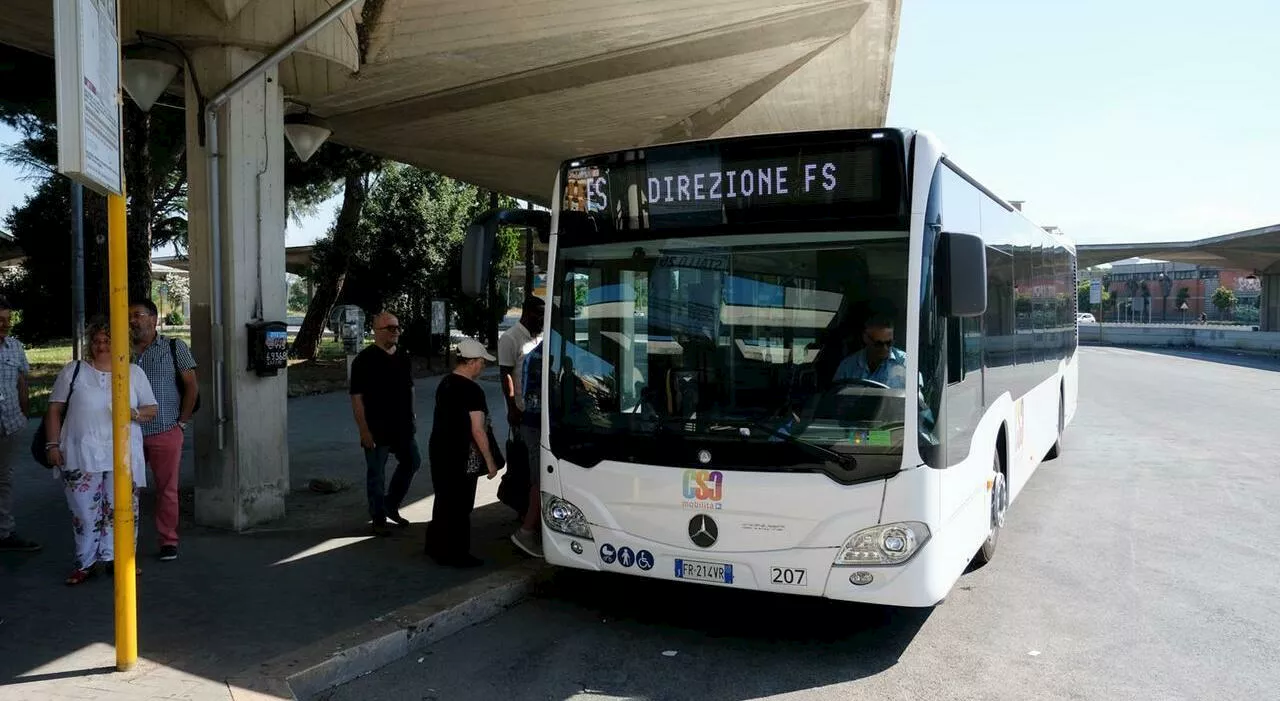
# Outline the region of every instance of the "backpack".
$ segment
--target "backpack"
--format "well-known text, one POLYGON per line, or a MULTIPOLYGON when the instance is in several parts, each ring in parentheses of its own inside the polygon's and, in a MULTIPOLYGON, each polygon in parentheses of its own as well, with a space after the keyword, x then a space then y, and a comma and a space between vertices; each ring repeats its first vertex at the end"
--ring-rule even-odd
MULTIPOLYGON (((175 375, 175 380, 180 400, 185 400, 186 386, 181 371, 178 366, 176 356, 177 338, 170 338, 171 358, 175 375)), ((201 398, 197 389, 195 402, 193 406, 192 413, 196 413, 199 409, 201 405, 201 398)))

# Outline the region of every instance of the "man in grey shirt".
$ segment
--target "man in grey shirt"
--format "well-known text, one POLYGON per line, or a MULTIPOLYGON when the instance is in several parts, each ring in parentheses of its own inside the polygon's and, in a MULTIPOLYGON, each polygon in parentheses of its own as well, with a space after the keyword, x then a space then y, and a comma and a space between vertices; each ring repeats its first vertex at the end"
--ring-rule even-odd
POLYGON ((0 551, 34 552, 41 549, 40 544, 20 538, 14 531, 15 523, 13 512, 12 442, 25 429, 29 410, 29 397, 27 379, 29 364, 22 344, 10 335, 13 310, 6 298, 0 297, 0 444, 0 494, 0 551))

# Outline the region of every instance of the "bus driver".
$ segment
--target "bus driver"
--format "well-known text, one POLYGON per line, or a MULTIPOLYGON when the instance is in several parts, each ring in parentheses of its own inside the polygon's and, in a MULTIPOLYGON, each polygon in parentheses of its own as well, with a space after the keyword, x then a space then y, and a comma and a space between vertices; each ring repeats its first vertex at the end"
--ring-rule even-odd
POLYGON ((870 380, 887 386, 893 389, 905 389, 906 357, 904 352, 894 347, 894 331, 892 322, 883 317, 873 317, 866 322, 863 334, 864 348, 846 357, 838 367, 833 377, 833 382, 838 384, 858 380, 870 380))

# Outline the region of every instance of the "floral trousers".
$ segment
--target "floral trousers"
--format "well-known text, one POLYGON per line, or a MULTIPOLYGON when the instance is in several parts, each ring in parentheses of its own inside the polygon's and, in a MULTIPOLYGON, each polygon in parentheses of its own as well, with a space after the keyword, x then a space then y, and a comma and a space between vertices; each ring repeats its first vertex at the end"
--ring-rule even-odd
MULTIPOLYGON (((77 569, 87 570, 95 564, 114 562, 114 481, 112 472, 88 472, 64 469, 62 473, 68 504, 72 513, 72 521, 76 550, 75 565, 77 569)), ((132 505, 134 517, 134 539, 136 544, 138 517, 138 491, 135 485, 132 491, 132 505)))

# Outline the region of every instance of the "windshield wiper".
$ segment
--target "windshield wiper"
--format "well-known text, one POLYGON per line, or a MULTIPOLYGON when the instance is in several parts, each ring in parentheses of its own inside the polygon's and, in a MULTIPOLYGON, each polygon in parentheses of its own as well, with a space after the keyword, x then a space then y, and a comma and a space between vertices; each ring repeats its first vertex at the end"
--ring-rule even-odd
POLYGON ((802 439, 759 421, 749 420, 716 418, 708 420, 708 430, 714 430, 718 427, 731 428, 747 428, 766 433, 772 437, 797 446, 808 453, 836 463, 846 470, 856 469, 857 463, 856 458, 802 439))

